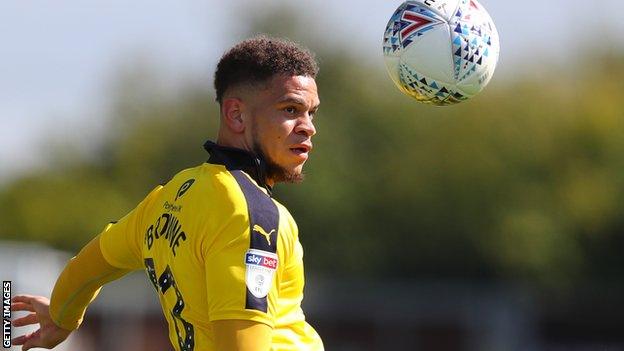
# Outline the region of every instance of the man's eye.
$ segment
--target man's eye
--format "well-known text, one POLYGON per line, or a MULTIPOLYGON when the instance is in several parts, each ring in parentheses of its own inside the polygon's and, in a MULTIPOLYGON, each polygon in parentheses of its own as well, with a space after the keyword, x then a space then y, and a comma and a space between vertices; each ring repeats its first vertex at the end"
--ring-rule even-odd
POLYGON ((291 114, 295 114, 297 111, 298 110, 294 107, 288 107, 284 109, 287 113, 291 114))

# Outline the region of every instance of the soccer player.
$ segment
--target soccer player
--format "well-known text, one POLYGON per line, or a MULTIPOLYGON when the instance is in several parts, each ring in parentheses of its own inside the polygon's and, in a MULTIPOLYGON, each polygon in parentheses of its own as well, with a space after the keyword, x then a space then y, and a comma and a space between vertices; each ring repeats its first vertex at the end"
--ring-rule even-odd
POLYGON ((302 169, 312 148, 311 138, 316 131, 312 121, 319 104, 315 78, 318 71, 317 63, 309 51, 289 41, 260 36, 242 42, 230 49, 220 60, 215 75, 216 99, 220 106, 220 127, 217 141, 204 144, 210 155, 206 163, 180 172, 168 182, 153 189, 139 205, 119 221, 110 224, 69 261, 56 283, 50 301, 40 296, 21 295, 14 298, 12 308, 17 311, 31 311, 30 315, 14 320, 14 326, 40 323, 40 329, 33 333, 17 337, 12 342, 26 350, 35 347, 53 348, 79 327, 87 307, 96 296, 103 284, 119 278, 133 270, 144 269, 157 293, 169 326, 169 338, 176 351, 209 350, 323 350, 322 340, 305 319, 301 306, 304 283, 303 256, 296 224, 286 208, 271 197, 271 188, 277 182, 297 182, 303 180, 302 169))

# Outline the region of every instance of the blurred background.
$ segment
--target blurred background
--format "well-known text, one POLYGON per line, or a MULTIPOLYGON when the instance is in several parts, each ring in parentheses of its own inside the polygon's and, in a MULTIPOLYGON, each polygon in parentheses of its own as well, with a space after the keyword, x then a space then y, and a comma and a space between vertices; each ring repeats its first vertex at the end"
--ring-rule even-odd
MULTIPOLYGON (((288 207, 298 222, 306 255, 306 310, 309 321, 322 334, 327 350, 624 350, 624 82, 624 3, 615 0, 593 3, 577 0, 482 1, 498 26, 502 47, 498 69, 486 91, 464 104, 442 108, 421 105, 400 93, 386 74, 380 44, 387 20, 401 1, 195 1, 55 1, 54 5, 30 0, 0 3, 0 245, 0 278, 13 281, 13 292, 49 295, 62 265, 109 222, 130 211, 156 184, 166 181, 179 170, 206 161, 203 142, 216 136, 218 111, 212 87, 212 75, 220 55, 233 44, 258 32, 293 38, 316 52, 322 68, 318 81, 322 105, 316 121, 315 151, 306 167, 307 180, 299 186, 277 186, 276 197, 288 207)), ((89 311, 84 325, 64 345, 64 350, 170 350, 165 325, 156 297, 141 272, 107 286, 89 311)))

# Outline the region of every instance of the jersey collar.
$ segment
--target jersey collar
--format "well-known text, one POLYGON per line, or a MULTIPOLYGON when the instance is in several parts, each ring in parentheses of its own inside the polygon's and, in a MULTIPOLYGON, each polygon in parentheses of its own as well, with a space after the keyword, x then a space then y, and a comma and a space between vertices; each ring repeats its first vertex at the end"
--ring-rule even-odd
POLYGON ((219 145, 209 140, 204 143, 204 148, 211 154, 207 163, 224 165, 229 170, 242 170, 255 180, 258 185, 266 189, 269 195, 271 195, 272 188, 266 183, 267 178, 266 165, 265 161, 261 158, 254 154, 245 150, 236 148, 219 145))

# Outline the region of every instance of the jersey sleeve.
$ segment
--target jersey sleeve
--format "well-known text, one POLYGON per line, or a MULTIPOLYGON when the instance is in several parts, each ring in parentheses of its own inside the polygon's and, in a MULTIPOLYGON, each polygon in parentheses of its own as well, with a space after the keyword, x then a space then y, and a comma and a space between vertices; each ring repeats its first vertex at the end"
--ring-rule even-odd
POLYGON ((107 263, 102 255, 99 243, 101 237, 97 236, 90 242, 74 257, 69 261, 56 282, 51 298, 49 310, 51 317, 55 324, 67 330, 73 330, 79 327, 89 304, 95 299, 103 285, 124 275, 129 271, 114 267, 107 263))
POLYGON ((100 247, 103 255, 106 261, 113 266, 124 269, 131 270, 141 269, 143 265, 141 250, 144 234, 141 229, 144 215, 150 204, 156 197, 162 186, 158 186, 134 209, 129 213, 118 221, 108 225, 100 235, 100 247))
POLYGON ((257 297, 251 294, 247 285, 250 267, 246 263, 246 259, 250 254, 257 253, 256 257, 260 260, 272 256, 260 251, 255 251, 250 248, 250 223, 248 217, 244 215, 235 215, 217 236, 210 248, 204 253, 205 258, 207 297, 210 321, 225 320, 246 320, 260 322, 274 328, 277 294, 276 270, 267 269, 268 275, 260 279, 271 279, 269 291, 264 297, 262 292, 256 295, 267 304, 263 307, 255 304, 257 297))

